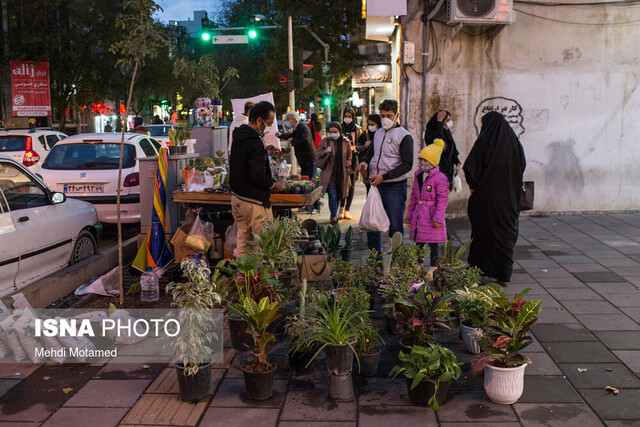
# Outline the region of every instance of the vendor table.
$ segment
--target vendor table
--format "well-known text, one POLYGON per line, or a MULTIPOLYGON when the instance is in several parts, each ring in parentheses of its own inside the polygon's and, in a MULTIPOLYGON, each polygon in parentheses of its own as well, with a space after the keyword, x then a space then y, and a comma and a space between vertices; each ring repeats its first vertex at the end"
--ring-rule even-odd
MULTIPOLYGON (((173 192, 173 201, 177 203, 202 204, 213 205, 231 205, 231 193, 186 192, 178 190, 173 192)), ((273 207, 281 207, 290 208, 310 206, 322 196, 322 187, 318 187, 308 194, 287 194, 275 193, 271 194, 270 200, 273 207)))

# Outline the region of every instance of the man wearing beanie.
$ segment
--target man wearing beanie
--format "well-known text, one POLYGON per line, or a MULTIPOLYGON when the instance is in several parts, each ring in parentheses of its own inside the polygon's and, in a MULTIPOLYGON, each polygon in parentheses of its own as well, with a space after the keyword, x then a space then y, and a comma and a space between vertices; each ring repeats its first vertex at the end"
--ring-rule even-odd
POLYGON ((428 271, 428 279, 431 280, 436 269, 436 260, 438 256, 438 244, 446 242, 447 238, 445 219, 445 212, 447 207, 449 191, 449 182, 447 177, 444 173, 440 172, 439 165, 443 150, 445 146, 443 139, 435 139, 434 143, 422 149, 419 155, 420 167, 416 172, 409 206, 407 210, 407 219, 411 224, 410 239, 418 244, 422 248, 425 244, 429 244, 430 250, 430 267, 428 271))
MULTIPOLYGON (((371 185, 378 187, 384 208, 390 222, 389 233, 390 237, 397 232, 403 233, 403 221, 407 190, 407 179, 413 165, 413 151, 414 141, 409 132, 397 123, 398 113, 398 104, 396 100, 386 99, 379 105, 382 127, 374 133, 373 150, 368 150, 364 156, 359 166, 360 171, 365 177, 368 173, 371 185)), ((380 255, 381 251, 381 232, 367 232, 368 248, 377 250, 380 255)))

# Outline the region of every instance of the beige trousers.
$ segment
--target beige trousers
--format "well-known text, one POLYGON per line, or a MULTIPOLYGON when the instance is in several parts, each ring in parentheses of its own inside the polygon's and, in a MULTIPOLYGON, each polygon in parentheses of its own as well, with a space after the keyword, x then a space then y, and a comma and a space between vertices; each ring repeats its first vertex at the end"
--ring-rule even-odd
POLYGON ((261 229, 262 223, 266 220, 270 221, 273 220, 272 208, 264 208, 263 206, 244 201, 232 195, 231 201, 232 213, 237 226, 237 246, 234 252, 234 257, 239 258, 245 255, 247 250, 247 241, 253 240, 253 234, 259 234, 261 229))

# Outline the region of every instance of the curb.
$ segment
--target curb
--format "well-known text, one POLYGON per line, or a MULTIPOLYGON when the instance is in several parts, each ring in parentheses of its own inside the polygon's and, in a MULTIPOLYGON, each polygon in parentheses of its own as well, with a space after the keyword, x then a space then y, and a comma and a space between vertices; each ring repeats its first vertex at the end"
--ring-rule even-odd
MULTIPOLYGON (((63 269, 25 287, 3 298, 3 300, 7 306, 12 306, 13 300, 10 296, 22 293, 26 298, 33 308, 45 308, 54 302, 74 291, 77 287, 90 281, 91 277, 100 276, 118 266, 118 249, 115 245, 91 257, 63 269)), ((123 242, 123 260, 133 259, 137 253, 138 247, 137 236, 123 242)))

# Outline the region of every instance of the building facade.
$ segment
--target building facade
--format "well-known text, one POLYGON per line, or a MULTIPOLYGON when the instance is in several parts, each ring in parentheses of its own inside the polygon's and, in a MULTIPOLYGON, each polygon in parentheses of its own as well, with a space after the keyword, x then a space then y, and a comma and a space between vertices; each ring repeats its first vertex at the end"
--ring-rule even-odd
MULTIPOLYGON (((553 7, 546 5, 504 0, 512 10, 514 22, 509 24, 470 25, 451 22, 452 0, 445 0, 426 25, 422 18, 425 13, 424 1, 408 0, 405 15, 395 17, 399 52, 403 52, 403 45, 414 43, 414 64, 404 64, 402 56, 398 62, 400 81, 399 97, 402 121, 416 140, 416 151, 423 146, 424 125, 438 109, 448 109, 452 114, 454 123, 452 131, 463 161, 471 149, 480 129, 480 119, 485 112, 497 110, 503 113, 519 136, 527 157, 526 180, 536 181, 535 211, 589 211, 636 210, 640 205, 640 192, 635 189, 635 165, 640 154, 640 122, 638 116, 640 109, 640 54, 635 45, 640 38, 640 5, 603 5, 599 3, 553 7), (428 64, 424 94, 422 57, 427 52, 428 64), (428 31, 428 49, 424 49, 424 29, 428 31)), ((468 191, 451 197, 449 212, 465 213, 468 191)), ((427 13, 435 11, 437 2, 428 4, 427 13)))

